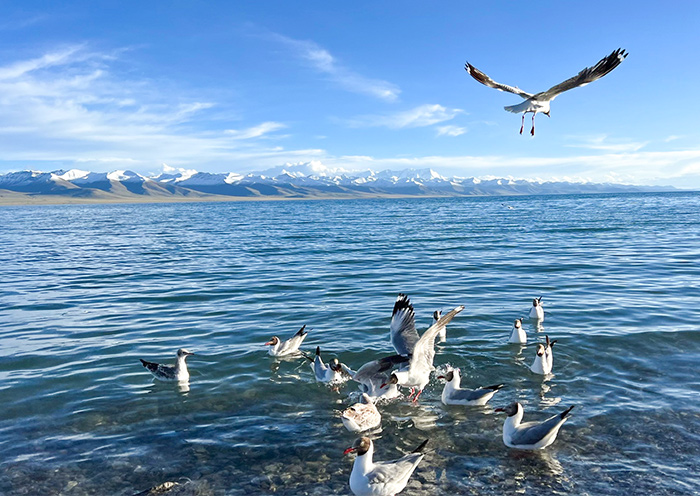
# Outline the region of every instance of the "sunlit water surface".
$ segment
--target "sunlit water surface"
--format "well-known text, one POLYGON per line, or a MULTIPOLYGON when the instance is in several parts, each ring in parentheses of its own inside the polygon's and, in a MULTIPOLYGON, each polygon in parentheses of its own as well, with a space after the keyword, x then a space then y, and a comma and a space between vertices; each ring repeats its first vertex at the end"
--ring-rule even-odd
POLYGON ((417 406, 403 400, 382 406, 382 431, 375 436, 376 459, 397 458, 429 437, 431 449, 402 495, 504 494, 653 495, 697 494, 700 486, 700 194, 686 193, 547 197, 0 207, 0 493, 11 495, 131 495, 167 481, 181 482, 170 494, 205 495, 282 494, 348 494, 352 458, 341 454, 355 439, 340 423, 337 413, 353 401, 357 386, 349 382, 336 391, 316 383, 304 359, 274 360, 263 345, 273 334, 288 338, 304 324, 311 328, 303 348, 311 352, 319 345, 327 359, 336 356, 352 367, 393 352, 387 334, 394 300, 400 291, 412 297, 420 332, 429 326, 433 310, 467 306, 448 328, 448 341, 437 347, 436 367, 461 367, 464 386, 507 384, 486 407, 444 407, 439 400, 443 383, 434 376, 417 406), (492 410, 516 400, 524 405, 527 419, 541 419, 577 404, 553 446, 535 453, 505 448, 501 438, 503 416, 492 410), (137 359, 172 362, 179 346, 193 350, 188 387, 154 381, 137 359), (542 296, 547 314, 541 329, 526 321, 530 343, 525 347, 506 343, 514 319, 525 315, 534 296, 542 296), (555 339, 554 376, 546 380, 529 372, 536 345, 546 334, 555 339))

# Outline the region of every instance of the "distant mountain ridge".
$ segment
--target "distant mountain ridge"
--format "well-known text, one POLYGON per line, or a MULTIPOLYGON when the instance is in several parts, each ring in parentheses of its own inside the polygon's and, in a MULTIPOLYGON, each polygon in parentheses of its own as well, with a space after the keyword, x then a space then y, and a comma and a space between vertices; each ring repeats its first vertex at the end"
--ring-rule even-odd
POLYGON ((98 173, 74 169, 48 172, 28 171, 12 172, 0 176, 0 189, 29 196, 48 195, 99 200, 176 199, 225 199, 225 197, 250 198, 353 198, 403 196, 478 196, 535 195, 661 191, 676 191, 671 187, 658 187, 600 183, 558 182, 541 182, 522 179, 490 178, 489 179, 445 177, 430 169, 416 169, 354 172, 324 167, 319 161, 299 164, 289 164, 264 171, 243 175, 235 173, 210 173, 164 167, 164 173, 148 177, 129 170, 120 170, 107 173, 98 173))

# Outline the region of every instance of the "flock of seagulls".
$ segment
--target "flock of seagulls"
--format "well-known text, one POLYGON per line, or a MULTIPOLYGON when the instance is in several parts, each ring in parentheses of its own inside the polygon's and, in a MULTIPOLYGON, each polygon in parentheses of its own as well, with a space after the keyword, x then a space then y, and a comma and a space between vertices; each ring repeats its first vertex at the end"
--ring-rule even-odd
MULTIPOLYGON (((399 294, 393 307, 389 337, 396 354, 369 361, 355 371, 335 358, 324 363, 320 346, 316 347, 315 354, 311 356, 300 349, 308 333, 305 325, 285 342, 275 336, 265 344, 271 357, 297 357, 310 363, 316 381, 333 386, 354 380, 360 390, 360 400, 342 411, 339 417, 347 431, 363 435, 344 454, 356 454, 350 477, 350 489, 357 496, 393 496, 403 490, 412 474, 425 455, 428 439, 411 453, 392 461, 373 461, 374 445, 370 435, 381 428, 382 418, 378 403, 403 397, 402 389, 410 389, 408 400, 415 404, 430 381, 434 366, 436 339, 446 339, 446 327, 465 307, 458 306, 443 315, 439 310, 433 314, 432 324, 421 336, 416 329, 414 309, 407 295, 399 294)), ((503 442, 508 447, 529 450, 542 449, 552 444, 573 407, 542 422, 523 422, 523 406, 516 402, 505 407, 495 408, 495 412, 504 412, 507 416, 503 425, 503 442)), ((461 387, 460 368, 448 368, 446 372, 436 377, 445 381, 440 401, 447 405, 484 406, 505 384, 497 384, 470 389, 461 387)), ((159 380, 183 382, 189 379, 186 358, 194 353, 180 348, 177 352, 177 362, 173 365, 165 365, 141 360, 142 364, 159 380)), ((553 362, 552 347, 556 341, 545 335, 545 344, 538 343, 535 359, 530 369, 534 374, 551 375, 553 362)), ((515 319, 514 327, 507 342, 524 345, 528 337, 522 327, 523 318, 515 319)), ((541 322, 545 316, 541 297, 534 299, 530 317, 535 322, 541 322)))
POLYGON ((550 102, 560 94, 571 89, 584 86, 606 75, 618 66, 628 55, 624 49, 617 49, 593 66, 585 68, 576 75, 544 91, 533 94, 526 92, 515 86, 498 83, 469 63, 465 63, 465 70, 477 81, 484 85, 498 90, 512 93, 520 96, 526 100, 518 104, 504 107, 506 111, 514 113, 522 113, 520 134, 523 133, 525 114, 532 113, 532 121, 531 136, 535 135, 535 117, 537 113, 542 113, 550 117, 550 102))

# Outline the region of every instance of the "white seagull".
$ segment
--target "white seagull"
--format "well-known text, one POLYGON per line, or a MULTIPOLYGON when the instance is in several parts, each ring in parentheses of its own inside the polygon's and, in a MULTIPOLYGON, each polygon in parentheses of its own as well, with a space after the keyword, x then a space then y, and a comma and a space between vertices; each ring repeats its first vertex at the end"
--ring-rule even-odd
POLYGON ((538 344, 535 358, 530 368, 533 373, 544 375, 552 374, 553 364, 553 353, 552 349, 557 340, 549 340, 548 336, 545 336, 546 340, 545 344, 538 344))
POLYGON ((518 319, 515 319, 513 328, 508 342, 511 343, 526 344, 527 340, 527 336, 522 326, 523 319, 522 318, 518 319))
POLYGON ((376 428, 381 424, 381 415, 374 403, 368 394, 362 392, 361 400, 343 411, 341 415, 341 420, 349 432, 361 432, 376 428))
POLYGON ((461 379, 459 368, 448 371, 444 376, 438 376, 438 379, 444 379, 447 381, 444 387, 441 398, 444 405, 463 405, 478 406, 485 405, 493 396, 497 391, 503 388, 504 384, 499 384, 472 389, 464 389, 460 387, 461 379))
POLYGON ((409 357, 398 355, 392 355, 379 359, 373 360, 365 364, 354 373, 353 380, 360 383, 360 389, 374 399, 375 401, 380 398, 385 399, 392 399, 401 395, 395 383, 387 385, 390 378, 391 371, 395 366, 408 363, 409 357))
POLYGON ((617 49, 593 66, 585 68, 576 75, 561 83, 556 85, 545 91, 533 94, 524 91, 516 87, 498 83, 482 72, 467 62, 464 69, 477 81, 489 87, 502 91, 513 93, 526 99, 519 104, 503 107, 508 111, 514 113, 523 113, 521 125, 520 134, 523 132, 525 113, 533 113, 531 135, 534 136, 534 129, 535 115, 540 112, 550 117, 550 102, 557 96, 566 91, 577 87, 584 86, 606 75, 619 65, 628 55, 624 49, 617 49))
POLYGON ((553 416, 542 422, 531 422, 521 423, 524 413, 522 405, 516 401, 504 408, 496 408, 495 412, 505 412, 508 416, 505 421, 503 428, 503 440, 505 445, 509 447, 527 450, 533 450, 542 449, 552 444, 555 440, 559 430, 568 417, 569 413, 573 409, 575 405, 573 405, 561 413, 553 416))
POLYGON ((302 352, 306 358, 312 362, 311 366, 314 371, 316 381, 331 384, 337 384, 351 379, 355 373, 348 367, 344 364, 340 363, 338 359, 334 358, 325 364, 321 356, 320 347, 317 346, 314 359, 302 352))
POLYGON ((164 381, 170 381, 185 382, 189 380, 189 374, 186 362, 186 357, 195 354, 183 348, 177 350, 177 360, 175 365, 167 365, 150 362, 140 359, 142 365, 150 371, 155 378, 164 381))
POLYGON ((388 383, 395 384, 406 387, 411 387, 410 399, 416 390, 418 391, 412 401, 416 402, 421 394, 423 389, 428 383, 430 379, 430 372, 434 369, 433 364, 433 360, 435 352, 434 347, 435 339, 442 327, 446 326, 453 318, 465 308, 464 306, 458 306, 443 316, 427 330, 423 334, 415 345, 413 352, 410 358, 408 370, 399 370, 392 373, 388 383))
POLYGON ((269 355, 279 357, 285 356, 298 353, 300 346, 306 337, 308 333, 305 331, 306 325, 303 325, 299 331, 291 338, 285 341, 281 341, 277 336, 273 336, 269 341, 265 343, 266 346, 270 346, 269 355))
POLYGON ((428 438, 412 452, 396 460, 373 462, 374 445, 369 437, 363 437, 356 440, 352 447, 345 449, 344 454, 353 453, 357 454, 350 477, 350 488, 355 496, 392 496, 397 494, 405 488, 410 477, 424 456, 424 451, 428 438))
POLYGON ((533 305, 530 309, 529 316, 532 320, 544 321, 545 313, 542 304, 541 305, 542 296, 533 299, 533 305))

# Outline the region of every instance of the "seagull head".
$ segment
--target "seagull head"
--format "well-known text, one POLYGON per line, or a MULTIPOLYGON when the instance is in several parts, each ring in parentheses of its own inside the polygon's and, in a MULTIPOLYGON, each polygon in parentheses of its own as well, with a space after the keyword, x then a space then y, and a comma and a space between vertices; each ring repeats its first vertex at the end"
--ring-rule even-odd
POLYGON ((333 358, 329 363, 329 367, 335 372, 339 372, 342 370, 341 365, 338 359, 337 358, 333 358))
POLYGON ((183 358, 192 355, 194 355, 194 353, 187 350, 187 349, 182 348, 177 350, 177 357, 179 358, 183 358))
POLYGON ((398 384, 399 380, 397 375, 394 373, 392 373, 389 380, 381 385, 380 388, 381 390, 389 384, 398 384))
POLYGON ((497 412, 504 412, 510 417, 516 414, 522 407, 518 402, 514 402, 505 407, 500 407, 495 409, 494 411, 497 412))
POLYGON ((352 446, 344 450, 343 454, 355 453, 359 456, 365 455, 372 445, 372 440, 368 437, 363 437, 356 440, 352 446))
POLYGON ((536 351, 537 356, 542 357, 545 353, 545 346, 541 344, 538 344, 537 349, 537 353, 536 351))
POLYGON ((273 336, 269 341, 265 343, 266 347, 268 345, 273 346, 277 345, 280 341, 278 337, 277 336, 273 336))
POLYGON ((453 381, 452 380, 456 377, 455 376, 459 377, 460 373, 460 369, 451 369, 444 375, 439 376, 436 378, 441 379, 445 379, 448 383, 453 381))

